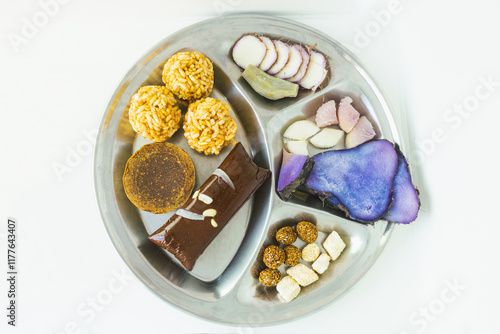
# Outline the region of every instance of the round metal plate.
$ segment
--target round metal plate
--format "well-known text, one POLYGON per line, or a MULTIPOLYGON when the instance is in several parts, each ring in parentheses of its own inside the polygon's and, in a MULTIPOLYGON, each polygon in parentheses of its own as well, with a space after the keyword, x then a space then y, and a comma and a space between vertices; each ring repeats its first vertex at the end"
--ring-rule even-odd
MULTIPOLYGON (((320 201, 311 197, 282 202, 275 191, 276 176, 281 162, 282 134, 287 125, 295 120, 311 117, 322 103, 334 97, 337 101, 346 95, 353 97, 355 107, 373 123, 378 137, 402 144, 388 105, 374 82, 353 55, 335 40, 307 26, 283 18, 251 15, 240 15, 217 18, 196 24, 165 38, 135 64, 118 86, 104 114, 96 144, 94 167, 96 195, 102 218, 111 239, 122 258, 140 280, 159 296, 173 305, 192 314, 208 320, 230 324, 258 326, 281 323, 304 316, 335 301, 357 282, 376 260, 392 231, 392 224, 380 220, 374 227, 347 220, 342 214, 322 207, 320 201), (147 142, 134 132, 128 121, 128 103, 131 97, 142 85, 161 84, 161 71, 166 60, 173 54, 183 50, 196 50, 208 56, 214 64, 215 78, 213 97, 224 100, 230 105, 239 129, 236 140, 242 142, 257 164, 273 171, 273 175, 241 209, 200 258, 192 272, 187 271, 169 254, 149 241, 146 237, 167 221, 169 215, 155 215, 140 211, 131 204, 123 190, 122 177, 126 162, 135 150, 147 142), (242 70, 233 63, 229 51, 234 42, 244 33, 256 33, 311 45, 316 44, 316 49, 327 56, 331 68, 328 82, 317 92, 301 90, 298 97, 274 101, 267 100, 255 93, 241 77, 242 70), (271 243, 276 229, 300 219, 308 219, 316 223, 320 232, 319 243, 333 230, 337 230, 347 245, 344 253, 318 281, 302 290, 298 298, 288 303, 282 303, 277 296, 275 288, 264 288, 256 278, 261 264, 257 258, 261 247, 271 243)), ((196 189, 211 174, 232 148, 226 148, 217 156, 205 156, 190 149, 180 130, 169 142, 177 144, 190 154, 196 167, 196 189)))

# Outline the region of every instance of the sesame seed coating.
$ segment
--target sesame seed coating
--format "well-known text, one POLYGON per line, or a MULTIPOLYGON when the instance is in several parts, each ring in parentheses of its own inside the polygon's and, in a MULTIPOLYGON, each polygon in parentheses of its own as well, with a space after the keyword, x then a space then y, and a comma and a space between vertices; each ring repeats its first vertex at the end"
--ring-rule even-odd
POLYGON ((276 236, 276 240, 282 244, 286 245, 290 245, 294 243, 297 239, 297 235, 294 230, 293 227, 289 226, 285 226, 277 231, 276 236))
POLYGON ((309 222, 304 221, 297 223, 296 230, 299 238, 304 241, 308 243, 314 243, 316 240, 318 236, 318 231, 315 225, 309 222))
POLYGON ((274 269, 278 268, 280 266, 284 263, 285 259, 285 251, 279 247, 274 245, 270 245, 264 250, 263 259, 264 264, 269 268, 274 269))

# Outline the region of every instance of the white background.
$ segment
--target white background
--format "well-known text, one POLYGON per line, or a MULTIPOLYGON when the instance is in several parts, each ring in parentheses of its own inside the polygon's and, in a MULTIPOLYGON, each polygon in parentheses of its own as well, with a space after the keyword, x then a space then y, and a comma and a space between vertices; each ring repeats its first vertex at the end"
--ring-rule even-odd
POLYGON ((46 10, 36 1, 0 0, 0 220, 0 333, 273 333, 310 332, 409 334, 418 333, 500 333, 498 319, 500 294, 499 253, 500 220, 496 211, 499 205, 498 140, 500 90, 499 3, 493 0, 458 1, 402 0, 391 3, 383 0, 355 1, 249 1, 245 0, 195 1, 121 1, 71 0, 46 10), (93 191, 91 142, 84 133, 97 129, 107 101, 121 78, 142 54, 160 40, 179 29, 210 17, 247 12, 284 16, 309 25, 341 41, 358 55, 387 94, 400 120, 407 120, 409 137, 421 163, 414 168, 422 194, 422 210, 419 220, 409 226, 398 226, 379 259, 365 277, 344 298, 324 309, 299 321, 268 328, 239 328, 210 323, 177 310, 157 297, 131 275, 110 242, 101 222, 93 191), (18 327, 7 326, 6 237, 6 222, 9 217, 18 222, 18 327), (70 171, 58 176, 53 166, 65 163, 70 151, 77 150, 81 159, 73 163, 70 171), (110 297, 92 313, 89 303, 99 295, 110 297), (23 33, 23 27, 35 21, 39 24, 35 32, 23 33), (371 34, 367 41, 360 42, 359 31, 367 31, 371 34), (460 116, 456 111, 461 105, 466 112, 460 116), (392 9, 390 17, 379 14, 392 9), (487 87, 481 80, 494 82, 487 87))

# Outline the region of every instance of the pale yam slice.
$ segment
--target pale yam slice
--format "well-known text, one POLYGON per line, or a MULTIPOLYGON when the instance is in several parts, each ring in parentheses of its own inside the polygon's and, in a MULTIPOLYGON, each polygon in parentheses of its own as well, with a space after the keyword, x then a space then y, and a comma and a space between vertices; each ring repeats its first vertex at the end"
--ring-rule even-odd
POLYGON ((288 61, 290 50, 289 52, 288 44, 285 43, 278 40, 273 40, 278 57, 276 61, 272 67, 267 70, 267 73, 273 75, 277 73, 283 69, 284 68, 288 61))
POLYGON ((264 58, 258 67, 263 71, 267 71, 272 66, 273 66, 276 61, 278 57, 278 55, 275 46, 273 42, 270 38, 263 36, 258 36, 265 45, 267 50, 264 58))
POLYGON ((259 66, 265 57, 267 51, 267 47, 261 39, 255 36, 251 35, 245 35, 240 38, 235 44, 232 51, 232 56, 235 63, 239 66, 244 69, 250 64, 251 64, 257 67, 259 66))
POLYGON ((297 74, 298 71, 301 66, 303 60, 301 55, 300 50, 290 45, 288 45, 289 51, 289 57, 288 61, 283 69, 274 75, 276 77, 280 79, 286 79, 292 77, 297 74))

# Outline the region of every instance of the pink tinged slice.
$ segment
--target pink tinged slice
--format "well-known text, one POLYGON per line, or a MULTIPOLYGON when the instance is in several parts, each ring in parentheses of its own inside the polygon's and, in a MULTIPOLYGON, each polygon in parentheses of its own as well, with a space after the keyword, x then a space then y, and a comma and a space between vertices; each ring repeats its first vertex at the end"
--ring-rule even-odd
POLYGON ((285 66, 282 70, 275 74, 275 77, 282 79, 286 79, 296 75, 300 68, 303 60, 302 61, 302 56, 299 50, 296 48, 290 45, 288 45, 289 51, 289 57, 288 61, 285 66))
POLYGON ((260 64, 259 67, 262 71, 267 71, 276 61, 278 57, 278 55, 273 42, 270 38, 263 36, 259 36, 260 40, 265 44, 266 48, 266 53, 264 58, 260 64))
POLYGON ((306 73, 303 78, 299 82, 300 86, 307 89, 316 90, 321 84, 324 80, 327 74, 326 65, 326 60, 324 56, 320 53, 313 51, 311 51, 308 67, 306 73))
POLYGON ((299 50, 301 54, 302 60, 301 66, 296 74, 290 78, 287 78, 287 81, 293 82, 297 82, 301 80, 304 76, 306 73, 308 66, 310 57, 308 51, 307 53, 306 49, 299 45, 293 45, 293 47, 299 50))
POLYGON ((340 102, 338 110, 338 116, 339 124, 341 129, 348 133, 352 130, 358 121, 360 116, 359 112, 350 104, 354 101, 348 96, 345 96, 340 102))
POLYGON ((257 67, 259 66, 265 57, 267 50, 266 46, 258 37, 251 35, 245 35, 238 40, 234 46, 232 52, 232 56, 235 63, 239 66, 244 69, 250 64, 251 64, 257 67))
POLYGON ((290 50, 289 52, 288 44, 282 42, 277 40, 273 40, 278 57, 276 61, 272 67, 267 70, 267 73, 273 75, 277 73, 283 69, 287 63, 288 61, 290 50))
POLYGON ((364 116, 362 116, 353 128, 352 131, 347 134, 345 142, 346 148, 349 149, 355 147, 368 141, 375 137, 376 134, 370 121, 364 116))
POLYGON ((339 122, 337 117, 337 113, 335 100, 331 100, 323 104, 317 111, 315 121, 317 126, 321 128, 326 126, 338 124, 339 122))

